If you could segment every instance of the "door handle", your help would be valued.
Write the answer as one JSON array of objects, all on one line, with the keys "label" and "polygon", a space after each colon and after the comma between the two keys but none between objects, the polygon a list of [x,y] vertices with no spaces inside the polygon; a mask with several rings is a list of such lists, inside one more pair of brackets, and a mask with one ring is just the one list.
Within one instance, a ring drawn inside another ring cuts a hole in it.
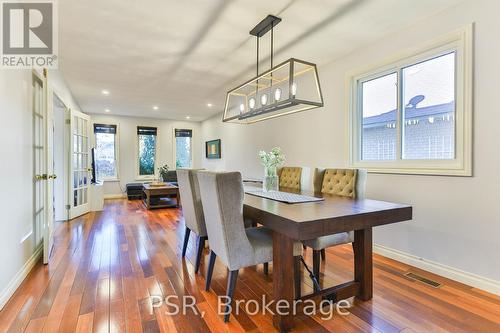
[{"label": "door handle", "polygon": [[35,180],[39,181],[42,180],[47,180],[48,178],[47,174],[44,174],[40,175],[35,175]]}]

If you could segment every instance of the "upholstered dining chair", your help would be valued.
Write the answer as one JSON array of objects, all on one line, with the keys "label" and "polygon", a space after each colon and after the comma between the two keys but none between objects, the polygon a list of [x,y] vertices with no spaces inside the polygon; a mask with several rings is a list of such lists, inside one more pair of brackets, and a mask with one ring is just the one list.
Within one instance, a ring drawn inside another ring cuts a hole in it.
[{"label": "upholstered dining chair", "polygon": [[[272,261],[273,251],[272,230],[262,227],[245,228],[243,221],[243,208],[244,192],[241,174],[237,172],[230,172],[220,173],[204,171],[199,173],[198,177],[204,213],[211,250],[209,263],[207,271],[205,290],[209,290],[216,258],[218,257],[229,269],[226,294],[229,302],[232,301],[238,275],[239,269]],[[294,266],[297,273],[300,267],[300,255],[302,251],[301,243],[297,242],[294,246]],[[228,322],[230,315],[230,303],[226,307],[224,321]],[[298,287],[296,278],[296,292],[300,294],[300,284]]]},{"label": "upholstered dining chair", "polygon": [[207,239],[207,233],[199,189],[199,185],[197,177],[199,170],[187,169],[177,169],[177,178],[180,195],[182,199],[182,207],[185,223],[185,231],[182,252],[182,256],[184,259],[191,232],[195,233],[197,237],[197,246],[195,266],[195,273],[198,273],[205,242]]},{"label": "upholstered dining chair", "polygon": [[310,183],[310,169],[306,167],[292,167],[286,166],[278,169],[279,185],[281,187],[285,187],[289,189],[298,190],[298,191],[303,190],[309,189]]},{"label": "upholstered dining chair", "polygon": [[[323,193],[336,195],[353,199],[364,198],[366,185],[367,171],[363,169],[330,169],[316,168],[314,172],[313,181],[313,185],[314,191]],[[320,256],[325,260],[325,249],[333,246],[350,243],[354,241],[354,232],[342,232],[309,240],[303,241],[304,246],[312,248],[313,252],[313,273],[319,283],[320,260]]]}]

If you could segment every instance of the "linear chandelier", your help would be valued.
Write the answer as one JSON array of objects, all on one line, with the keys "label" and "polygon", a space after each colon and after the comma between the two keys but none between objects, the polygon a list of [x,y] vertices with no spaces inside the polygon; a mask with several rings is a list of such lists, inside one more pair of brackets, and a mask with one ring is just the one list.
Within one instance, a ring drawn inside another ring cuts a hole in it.
[{"label": "linear chandelier", "polygon": [[[282,20],[275,16],[269,15],[253,28],[249,34],[257,38],[257,76],[231,90],[227,93],[223,118],[223,122],[233,122],[247,124],[324,106],[323,99],[316,65],[299,59],[291,58],[273,67],[274,27]],[[259,75],[259,38],[264,35],[271,30],[271,68]]]}]

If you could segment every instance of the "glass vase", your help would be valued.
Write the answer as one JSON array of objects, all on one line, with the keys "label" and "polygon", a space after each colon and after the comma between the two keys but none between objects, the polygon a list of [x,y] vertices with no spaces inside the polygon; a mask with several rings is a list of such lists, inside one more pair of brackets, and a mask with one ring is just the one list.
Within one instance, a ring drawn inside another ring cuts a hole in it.
[{"label": "glass vase", "polygon": [[272,191],[278,191],[279,189],[279,181],[276,167],[265,167],[265,171],[263,183],[263,191],[267,192]]}]

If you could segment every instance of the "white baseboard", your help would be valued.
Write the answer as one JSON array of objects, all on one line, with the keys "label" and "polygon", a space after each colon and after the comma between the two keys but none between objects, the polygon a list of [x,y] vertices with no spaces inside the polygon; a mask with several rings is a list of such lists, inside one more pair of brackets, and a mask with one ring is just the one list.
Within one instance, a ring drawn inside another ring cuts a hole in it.
[{"label": "white baseboard", "polygon": [[23,266],[16,274],[12,280],[8,284],[0,293],[0,310],[2,310],[5,305],[15,292],[24,280],[41,257],[43,250],[43,244],[41,244]]},{"label": "white baseboard", "polygon": [[500,281],[498,281],[458,269],[416,256],[397,250],[380,245],[374,243],[373,250],[374,252],[381,255],[404,263],[430,272],[462,283],[500,296]]},{"label": "white baseboard", "polygon": [[122,199],[126,198],[126,195],[124,194],[106,194],[108,195],[104,195],[104,199],[106,200],[107,199]]}]

